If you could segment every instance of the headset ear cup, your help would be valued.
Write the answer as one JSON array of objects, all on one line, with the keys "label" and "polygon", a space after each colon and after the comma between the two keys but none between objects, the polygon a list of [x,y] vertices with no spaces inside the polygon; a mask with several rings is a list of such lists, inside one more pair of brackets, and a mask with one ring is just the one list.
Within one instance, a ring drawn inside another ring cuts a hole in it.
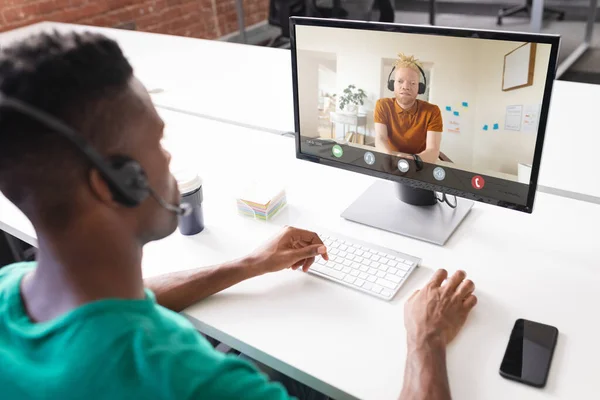
[{"label": "headset ear cup", "polygon": [[128,207],[133,207],[138,206],[141,202],[147,198],[149,194],[147,177],[144,170],[138,162],[126,156],[110,156],[109,161],[111,166],[117,174],[121,176],[126,183],[128,188],[128,193],[124,195],[110,185],[114,200]]},{"label": "headset ear cup", "polygon": [[388,90],[392,91],[393,93],[394,89],[394,80],[388,80],[388,84],[387,86]]},{"label": "headset ear cup", "polygon": [[419,84],[418,94],[424,94],[426,90],[426,86],[425,83],[421,82]]}]

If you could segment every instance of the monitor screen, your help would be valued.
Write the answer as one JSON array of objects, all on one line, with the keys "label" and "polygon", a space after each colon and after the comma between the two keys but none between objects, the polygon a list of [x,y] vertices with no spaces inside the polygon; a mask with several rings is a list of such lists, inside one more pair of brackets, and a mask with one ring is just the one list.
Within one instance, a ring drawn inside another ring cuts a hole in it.
[{"label": "monitor screen", "polygon": [[559,41],[558,36],[525,34],[358,22],[294,18],[292,22],[292,45],[298,157],[403,183],[528,212],[532,210]]}]

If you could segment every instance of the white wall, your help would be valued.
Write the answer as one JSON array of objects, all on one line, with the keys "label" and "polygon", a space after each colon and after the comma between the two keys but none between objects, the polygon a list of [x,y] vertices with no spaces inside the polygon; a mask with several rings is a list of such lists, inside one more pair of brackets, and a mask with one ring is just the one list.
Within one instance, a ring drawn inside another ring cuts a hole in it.
[{"label": "white wall", "polygon": [[[518,163],[532,164],[537,132],[512,131],[504,129],[506,107],[512,105],[541,105],[543,97],[551,46],[546,44],[537,44],[533,81],[533,85],[508,91],[502,91],[502,75],[505,55],[524,43],[496,41],[481,41],[478,47],[479,61],[477,97],[475,125],[476,131],[474,146],[473,166],[511,174],[517,175]],[[499,130],[493,130],[491,124],[499,123]],[[482,128],[486,123],[490,126],[486,132]]]},{"label": "white wall", "polygon": [[[461,38],[303,26],[296,26],[299,59],[322,52],[336,57],[336,79],[338,96],[348,85],[353,84],[367,92],[368,100],[365,106],[368,112],[371,135],[373,130],[372,112],[376,101],[382,94],[382,82],[387,78],[385,60],[397,58],[399,52],[415,56],[430,69],[430,83],[429,102],[439,105],[444,121],[444,131],[441,149],[458,167],[462,165],[481,169],[482,173],[488,170],[508,173],[516,175],[518,162],[530,163],[533,156],[536,133],[508,132],[503,131],[506,105],[541,103],[550,49],[550,45],[538,45],[534,86],[503,93],[501,87],[504,55],[523,43]],[[314,87],[312,73],[299,69],[302,135],[312,135],[312,115],[306,112],[310,99],[307,90]],[[461,134],[447,132],[449,113],[445,111],[447,105],[460,112]],[[492,130],[493,122],[501,125],[499,130]],[[487,123],[490,129],[486,132],[481,128]],[[394,96],[391,92],[386,91],[384,97]],[[468,102],[469,108],[462,107],[462,102]],[[309,67],[305,60],[303,67]]]},{"label": "white wall", "polygon": [[314,137],[318,136],[318,98],[319,88],[318,84],[319,80],[319,64],[324,60],[329,58],[327,55],[312,51],[299,51],[297,63],[298,73],[300,84],[298,87],[298,95],[300,100],[301,120],[301,128],[302,135]]}]

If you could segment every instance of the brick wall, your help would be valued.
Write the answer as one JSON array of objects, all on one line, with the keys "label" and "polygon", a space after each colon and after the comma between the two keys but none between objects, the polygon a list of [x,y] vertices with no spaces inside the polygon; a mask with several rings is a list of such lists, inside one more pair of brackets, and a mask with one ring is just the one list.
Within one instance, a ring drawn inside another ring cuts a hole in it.
[{"label": "brick wall", "polygon": [[[43,21],[64,22],[109,27],[119,27],[151,32],[214,39],[238,30],[235,0],[0,0],[0,32]],[[267,19],[269,0],[243,0],[246,27]]]}]

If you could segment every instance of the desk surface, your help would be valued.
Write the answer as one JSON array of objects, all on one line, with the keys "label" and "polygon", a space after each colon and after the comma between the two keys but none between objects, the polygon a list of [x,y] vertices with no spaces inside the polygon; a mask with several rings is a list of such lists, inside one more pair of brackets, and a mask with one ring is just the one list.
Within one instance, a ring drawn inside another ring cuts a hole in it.
[{"label": "desk surface", "polygon": [[[161,89],[165,91],[152,95],[156,106],[271,132],[294,132],[294,118],[290,51],[286,50],[132,31],[54,23],[41,23],[13,31],[0,34],[0,44],[43,30],[56,29],[60,31],[89,30],[102,33],[118,41],[134,67],[137,75],[150,90]],[[591,164],[600,148],[600,136],[594,131],[596,110],[595,102],[588,99],[600,98],[600,86],[560,81],[555,81],[539,180],[540,190],[575,196],[579,194],[593,197],[592,201],[600,202],[600,180],[595,168]]]},{"label": "desk surface", "polygon": [[[246,281],[186,310],[185,314],[203,331],[335,397],[381,400],[396,399],[400,392],[406,351],[403,323],[403,303],[411,293],[425,283],[436,268],[445,267],[451,272],[462,267],[476,283],[479,303],[462,332],[448,350],[448,371],[455,399],[587,399],[598,393],[596,360],[600,354],[597,312],[600,258],[597,249],[600,206],[540,193],[531,215],[478,203],[444,248],[345,221],[338,215],[376,179],[295,159],[293,139],[162,110],[174,160],[192,160],[204,177],[206,231],[190,238],[176,233],[163,240],[147,246],[144,256],[144,276],[217,263],[246,254],[280,229],[279,225],[290,224],[311,228],[322,227],[424,258],[423,263],[390,304],[306,274],[288,271]],[[512,325],[517,318],[526,318],[557,326],[560,335],[547,387],[543,391],[506,380],[497,373]],[[262,223],[236,215],[236,189],[256,177],[286,182],[289,205],[272,223]],[[34,235],[29,221],[0,197],[0,228],[26,236]],[[228,142],[227,151],[214,150]]]}]

